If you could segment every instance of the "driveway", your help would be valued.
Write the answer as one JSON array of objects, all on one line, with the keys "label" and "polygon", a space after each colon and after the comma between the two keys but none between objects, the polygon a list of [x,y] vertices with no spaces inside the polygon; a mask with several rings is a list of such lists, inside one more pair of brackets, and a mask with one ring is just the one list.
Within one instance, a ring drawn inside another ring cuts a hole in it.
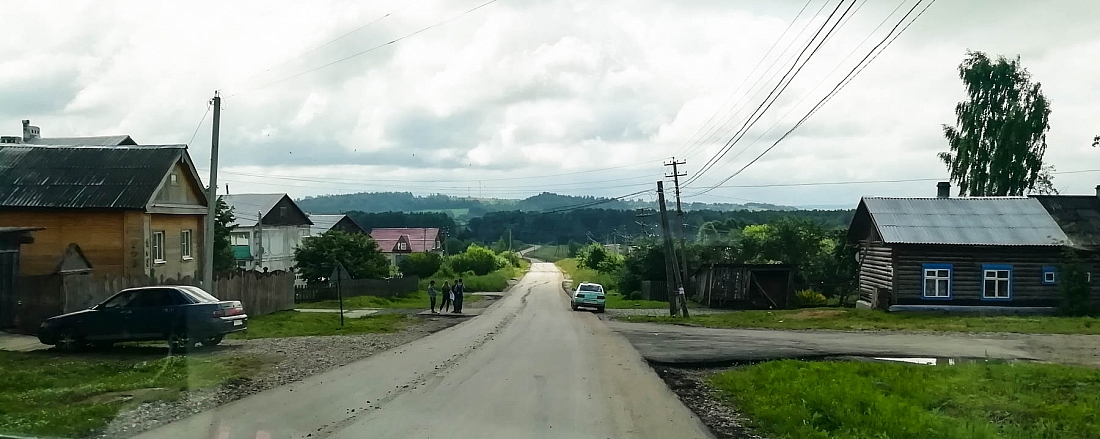
[{"label": "driveway", "polygon": [[705,426],[681,403],[624,338],[611,331],[591,313],[572,312],[559,288],[563,277],[553,264],[535,263],[528,274],[498,304],[452,328],[368,358],[283,387],[272,389],[148,432],[139,437],[152,438],[371,438],[505,438],[528,437],[551,438],[712,438]]},{"label": "driveway", "polygon": [[892,332],[793,331],[738,329],[718,329],[673,325],[608,321],[608,326],[626,337],[647,360],[656,363],[674,365],[716,365],[787,358],[809,358],[833,356],[975,358],[1038,360],[1100,366],[1100,336],[1012,334],[916,333]]}]

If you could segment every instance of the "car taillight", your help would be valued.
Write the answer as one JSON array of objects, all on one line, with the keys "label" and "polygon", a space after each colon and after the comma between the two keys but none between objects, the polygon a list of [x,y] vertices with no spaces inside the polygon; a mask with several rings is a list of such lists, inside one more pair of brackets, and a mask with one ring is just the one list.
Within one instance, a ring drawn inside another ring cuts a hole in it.
[{"label": "car taillight", "polygon": [[222,317],[228,317],[238,315],[240,315],[244,313],[243,307],[237,302],[227,307],[218,309],[213,312],[213,317],[217,318]]}]

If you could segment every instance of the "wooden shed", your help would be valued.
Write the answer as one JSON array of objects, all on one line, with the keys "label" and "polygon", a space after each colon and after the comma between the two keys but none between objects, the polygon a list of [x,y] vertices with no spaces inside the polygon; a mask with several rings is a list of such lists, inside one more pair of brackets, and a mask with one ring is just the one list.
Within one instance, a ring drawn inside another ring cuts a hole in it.
[{"label": "wooden shed", "polygon": [[972,198],[948,198],[942,189],[940,198],[880,198],[866,197],[861,200],[848,231],[848,241],[860,246],[858,276],[859,306],[891,310],[930,308],[971,307],[1055,307],[1061,298],[1057,280],[1057,270],[1064,246],[1072,245],[1067,235],[1037,199],[1024,197]]}]

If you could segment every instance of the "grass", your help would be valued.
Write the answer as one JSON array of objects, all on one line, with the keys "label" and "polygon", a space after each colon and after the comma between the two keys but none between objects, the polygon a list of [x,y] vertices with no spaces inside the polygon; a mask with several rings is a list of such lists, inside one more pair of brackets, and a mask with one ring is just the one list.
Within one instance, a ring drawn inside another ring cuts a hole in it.
[{"label": "grass", "polygon": [[369,333],[389,333],[396,332],[404,328],[411,318],[403,314],[390,313],[373,315],[359,318],[344,318],[344,326],[340,326],[340,313],[311,313],[292,311],[283,311],[249,319],[247,331],[232,334],[230,338],[248,339],[311,336],[324,336]]},{"label": "grass", "polygon": [[[668,302],[644,300],[629,300],[617,291],[615,278],[607,273],[603,273],[579,266],[577,260],[567,257],[556,262],[557,266],[573,280],[574,286],[582,282],[591,282],[603,285],[606,291],[606,309],[657,309],[668,308]],[[696,306],[693,302],[689,302],[690,307]]]},{"label": "grass", "polygon": [[799,438],[816,439],[945,439],[962,438],[985,439],[1079,439],[1100,437],[1100,371],[1060,365],[971,363],[952,366],[928,366],[862,362],[804,362],[785,360],[760,364],[715,375],[710,380],[721,398],[747,415],[758,430],[773,439]]},{"label": "grass", "polygon": [[631,322],[673,323],[685,323],[717,328],[811,329],[840,330],[895,330],[961,332],[997,332],[1075,334],[1100,334],[1100,319],[1091,317],[1021,316],[979,316],[949,315],[941,313],[892,313],[870,310],[817,308],[813,309],[773,311],[741,311],[684,318],[632,316],[625,319]]},{"label": "grass", "polygon": [[[229,381],[246,378],[265,369],[273,360],[253,356],[219,357],[196,355],[185,357],[176,356],[152,360],[88,358],[75,355],[61,355],[51,352],[16,353],[0,351],[0,434],[35,435],[61,437],[79,437],[104,427],[125,407],[145,401],[178,399],[182,390],[210,387]],[[113,392],[125,392],[135,398],[124,402],[122,396]]]},{"label": "grass", "polygon": [[546,262],[556,262],[562,259],[569,257],[569,250],[567,245],[545,245],[525,255]]},{"label": "grass", "polygon": [[[430,302],[426,290],[426,282],[423,290],[413,294],[388,298],[369,296],[358,296],[344,299],[344,309],[371,308],[394,309],[408,309],[429,308]],[[315,309],[339,309],[339,302],[335,300],[328,300],[324,301],[297,304],[296,308]],[[482,296],[464,295],[464,303],[469,303],[481,300]]]}]

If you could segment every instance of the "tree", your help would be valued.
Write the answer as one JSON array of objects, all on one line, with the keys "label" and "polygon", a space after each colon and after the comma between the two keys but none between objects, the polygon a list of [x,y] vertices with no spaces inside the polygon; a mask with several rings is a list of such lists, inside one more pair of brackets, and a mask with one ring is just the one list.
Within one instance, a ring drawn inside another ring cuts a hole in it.
[{"label": "tree", "polygon": [[319,236],[305,239],[295,251],[297,267],[303,279],[310,283],[326,283],[335,266],[335,262],[339,261],[345,268],[351,277],[357,279],[385,278],[390,272],[390,264],[378,247],[377,243],[366,234],[350,234],[333,230]]},{"label": "tree", "polygon": [[407,276],[417,276],[421,278],[428,278],[438,272],[442,264],[442,258],[441,254],[428,252],[429,253],[414,253],[403,259],[398,265],[401,273]]},{"label": "tree", "polygon": [[468,247],[464,253],[449,257],[447,262],[455,273],[460,273],[472,272],[476,275],[484,275],[504,267],[507,263],[504,259],[499,257],[491,249],[479,245],[473,244]]},{"label": "tree", "polygon": [[1041,172],[1036,181],[1033,192],[1042,195],[1058,195],[1059,193],[1053,182],[1053,174],[1057,169],[1052,165],[1047,165],[1043,167]]},{"label": "tree", "polygon": [[1025,194],[1034,187],[1042,169],[1050,109],[1038,82],[1032,82],[1030,74],[1020,64],[1019,57],[1011,60],[1000,55],[995,62],[982,52],[967,51],[967,58],[959,65],[959,75],[966,87],[968,98],[956,105],[957,123],[955,127],[944,125],[944,134],[950,146],[950,151],[940,153],[939,157],[949,169],[951,180],[959,185],[959,196],[1019,196]]},{"label": "tree", "polygon": [[235,218],[232,211],[222,198],[218,197],[217,201],[214,228],[213,268],[214,272],[228,271],[236,269],[236,260],[232,249],[230,235],[230,230],[235,222]]},{"label": "tree", "polygon": [[593,243],[578,251],[576,258],[581,266],[594,270],[598,270],[600,266],[609,255],[601,244]]}]

